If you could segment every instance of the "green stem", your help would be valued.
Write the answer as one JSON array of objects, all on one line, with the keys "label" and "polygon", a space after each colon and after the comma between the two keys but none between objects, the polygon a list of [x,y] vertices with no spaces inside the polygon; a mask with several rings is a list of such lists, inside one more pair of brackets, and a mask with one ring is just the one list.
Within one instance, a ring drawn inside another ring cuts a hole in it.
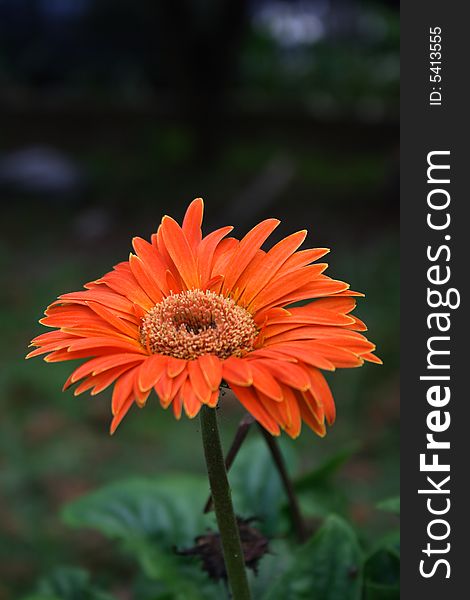
[{"label": "green stem", "polygon": [[228,481],[218,429],[216,410],[205,405],[201,409],[200,416],[202,436],[207,469],[212,496],[221,539],[228,580],[232,592],[233,600],[249,600],[251,596],[249,590],[239,532],[231,497],[231,492]]}]

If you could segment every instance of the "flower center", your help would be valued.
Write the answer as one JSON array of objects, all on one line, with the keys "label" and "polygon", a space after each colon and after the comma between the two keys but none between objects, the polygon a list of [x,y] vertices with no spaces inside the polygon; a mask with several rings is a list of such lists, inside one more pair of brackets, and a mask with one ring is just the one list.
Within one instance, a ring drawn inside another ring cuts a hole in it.
[{"label": "flower center", "polygon": [[230,299],[209,291],[191,290],[175,295],[171,295],[155,306],[143,317],[140,329],[140,340],[143,346],[153,353],[157,353],[188,360],[194,359],[203,354],[214,354],[223,359],[233,356],[241,356],[253,349],[258,330],[250,313]]}]

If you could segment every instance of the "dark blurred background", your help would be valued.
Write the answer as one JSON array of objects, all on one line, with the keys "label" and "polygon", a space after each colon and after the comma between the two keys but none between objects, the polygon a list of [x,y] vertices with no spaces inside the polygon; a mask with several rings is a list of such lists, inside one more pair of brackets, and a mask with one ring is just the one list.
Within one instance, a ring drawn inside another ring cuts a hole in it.
[{"label": "dark blurred background", "polygon": [[[134,409],[113,439],[107,435],[110,413],[108,391],[92,399],[60,391],[71,364],[46,365],[40,360],[23,362],[29,340],[42,330],[37,323],[44,309],[58,294],[74,290],[127,258],[132,235],[150,236],[164,212],[180,218],[188,202],[199,195],[206,199],[206,231],[225,224],[235,224],[238,237],[268,215],[283,219],[272,240],[301,228],[309,228],[308,246],[331,247],[329,274],[366,293],[356,313],[365,320],[385,365],[339,372],[330,377],[338,408],[338,422],[323,441],[306,430],[294,445],[299,455],[299,472],[305,472],[340,452],[350,456],[335,476],[335,494],[345,496],[343,512],[372,536],[386,527],[386,517],[374,511],[375,502],[398,492],[398,139],[399,51],[398,2],[354,0],[181,0],[177,2],[117,0],[0,0],[0,195],[2,202],[0,257],[3,280],[1,288],[0,461],[0,599],[10,600],[31,587],[38,575],[59,562],[82,562],[94,570],[116,568],[113,552],[101,538],[68,530],[57,514],[63,503],[105,482],[132,475],[204,470],[196,420],[177,422],[152,401],[143,412]],[[236,405],[221,409],[225,443],[229,442],[243,411]]]}]

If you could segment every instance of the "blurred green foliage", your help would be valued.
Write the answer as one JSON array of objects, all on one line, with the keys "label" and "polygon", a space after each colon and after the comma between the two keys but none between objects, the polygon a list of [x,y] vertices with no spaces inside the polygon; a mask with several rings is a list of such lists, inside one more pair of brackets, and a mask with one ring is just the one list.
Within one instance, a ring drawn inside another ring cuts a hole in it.
[{"label": "blurred green foliage", "polygon": [[[237,507],[249,506],[249,513],[254,516],[262,529],[269,532],[270,545],[266,557],[261,559],[258,575],[251,577],[254,597],[266,600],[288,599],[297,600],[346,600],[398,598],[399,540],[397,531],[389,534],[367,551],[354,528],[341,517],[333,515],[327,516],[305,544],[296,549],[295,539],[283,525],[284,521],[281,512],[286,503],[276,470],[266,463],[267,452],[262,439],[251,438],[240,453],[239,470],[250,468],[247,477],[231,476],[231,483]],[[211,581],[200,569],[198,559],[180,556],[174,550],[189,547],[196,536],[215,526],[213,515],[203,515],[200,509],[207,494],[207,484],[204,477],[184,474],[155,478],[124,480],[92,492],[66,505],[62,513],[63,521],[73,528],[93,528],[112,541],[118,542],[119,548],[140,567],[132,569],[133,577],[127,583],[137,598],[144,600],[160,600],[168,597],[177,600],[196,600],[229,598],[227,590],[221,581]],[[64,567],[54,569],[49,577],[39,579],[36,594],[27,596],[25,600],[44,598],[63,600],[112,598],[90,584],[90,575],[77,568]],[[331,475],[332,461],[328,461],[308,477],[303,478],[302,488],[314,495]],[[108,589],[116,590],[118,581],[108,572],[101,579],[108,579]],[[271,523],[265,519],[273,513],[273,506],[276,513]],[[266,499],[267,490],[274,494]]]}]

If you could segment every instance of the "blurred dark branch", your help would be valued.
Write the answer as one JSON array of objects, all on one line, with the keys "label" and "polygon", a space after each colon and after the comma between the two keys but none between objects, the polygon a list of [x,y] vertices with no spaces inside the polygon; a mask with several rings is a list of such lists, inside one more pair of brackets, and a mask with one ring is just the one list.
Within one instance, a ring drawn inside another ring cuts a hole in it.
[{"label": "blurred dark branch", "polygon": [[307,537],[306,528],[301,513],[299,504],[280,449],[276,438],[273,436],[260,425],[258,426],[267,444],[283,484],[289,503],[291,515],[298,539],[302,543],[306,541]]}]

